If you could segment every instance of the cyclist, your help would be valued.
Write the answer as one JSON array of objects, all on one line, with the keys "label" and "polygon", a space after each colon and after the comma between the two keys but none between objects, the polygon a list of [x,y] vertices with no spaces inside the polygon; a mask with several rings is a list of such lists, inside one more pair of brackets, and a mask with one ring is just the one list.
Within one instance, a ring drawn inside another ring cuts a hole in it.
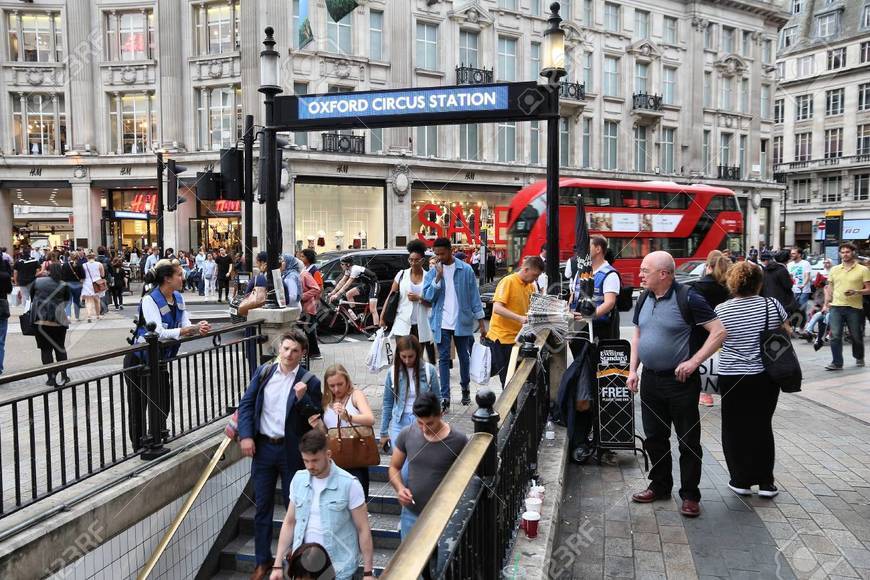
[{"label": "cyclist", "polygon": [[379,314],[377,309],[378,289],[378,280],[376,274],[366,267],[353,264],[352,256],[344,256],[340,262],[344,275],[326,299],[330,302],[334,302],[344,294],[347,300],[353,302],[368,302],[374,325],[379,325]]}]

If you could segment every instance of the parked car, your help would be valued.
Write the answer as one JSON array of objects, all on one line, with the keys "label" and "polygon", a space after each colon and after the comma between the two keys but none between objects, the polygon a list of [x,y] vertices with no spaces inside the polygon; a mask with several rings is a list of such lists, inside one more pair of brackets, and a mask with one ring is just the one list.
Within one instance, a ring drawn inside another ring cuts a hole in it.
[{"label": "parked car", "polygon": [[686,283],[696,281],[704,276],[706,265],[706,261],[702,260],[690,260],[678,266],[675,271],[675,281],[682,283]]},{"label": "parked car", "polygon": [[[323,276],[325,293],[331,291],[343,276],[343,271],[340,265],[340,259],[346,255],[352,256],[354,264],[363,266],[371,270],[377,275],[379,284],[378,299],[379,308],[383,305],[389,293],[393,281],[398,272],[409,267],[407,251],[404,247],[400,249],[331,251],[318,255],[317,265]],[[428,270],[428,262],[423,266]]]}]

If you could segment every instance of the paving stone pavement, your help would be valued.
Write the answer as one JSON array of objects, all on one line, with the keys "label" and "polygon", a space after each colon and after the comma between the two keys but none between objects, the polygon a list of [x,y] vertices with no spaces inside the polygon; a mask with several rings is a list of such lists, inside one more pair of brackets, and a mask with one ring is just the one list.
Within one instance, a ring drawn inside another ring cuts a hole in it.
[{"label": "paving stone pavement", "polygon": [[[642,458],[619,451],[612,465],[568,466],[559,532],[553,553],[562,560],[551,565],[551,578],[566,579],[609,578],[664,579],[775,579],[870,578],[870,371],[854,368],[833,375],[822,370],[830,355],[826,348],[818,353],[805,344],[796,344],[806,379],[800,395],[781,394],[774,418],[777,484],[781,492],[774,500],[736,496],[727,487],[728,475],[721,444],[721,420],[718,394],[713,409],[702,408],[703,471],[701,485],[703,512],[697,520],[679,516],[676,489],[672,500],[643,505],[630,502],[630,494],[647,486]],[[639,400],[635,400],[636,432],[642,433]],[[572,550],[557,551],[560,545],[572,546]],[[678,465],[675,459],[675,479],[678,483]]]}]

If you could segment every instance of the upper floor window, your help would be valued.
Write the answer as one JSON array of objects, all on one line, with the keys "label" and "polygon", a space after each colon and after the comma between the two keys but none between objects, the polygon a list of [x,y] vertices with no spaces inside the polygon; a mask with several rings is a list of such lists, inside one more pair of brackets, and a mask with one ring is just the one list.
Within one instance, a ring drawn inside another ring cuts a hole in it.
[{"label": "upper floor window", "polygon": [[106,58],[111,61],[135,61],[153,58],[155,51],[154,14],[152,10],[141,10],[133,12],[109,12],[105,14],[106,24]]},{"label": "upper floor window", "polygon": [[498,3],[499,8],[517,11],[517,0],[499,0]]},{"label": "upper floor window", "polygon": [[814,56],[806,56],[799,59],[797,63],[798,69],[798,77],[806,77],[814,75],[814,62],[815,64]]},{"label": "upper floor window", "polygon": [[635,68],[635,93],[648,93],[649,64],[637,62]]},{"label": "upper floor window", "polygon": [[645,39],[649,38],[650,24],[650,13],[643,10],[635,9],[635,39]]},{"label": "upper floor window", "polygon": [[605,2],[605,30],[609,32],[621,32],[621,20],[620,5],[609,2]]},{"label": "upper floor window", "polygon": [[8,15],[9,58],[13,61],[34,62],[63,62],[62,29],[62,21],[59,13],[37,13],[15,12]]},{"label": "upper floor window", "polygon": [[[477,32],[461,30],[459,36],[459,59],[461,65],[478,68],[479,64],[478,60],[479,44],[479,37]],[[537,48],[540,49],[540,44]]]},{"label": "upper floor window", "polygon": [[799,14],[802,10],[803,0],[792,0],[791,3],[791,10],[792,14]]},{"label": "upper floor window", "polygon": [[865,155],[870,154],[870,125],[859,125],[857,128],[857,141],[856,154],[861,155]]},{"label": "upper floor window", "polygon": [[842,47],[828,51],[827,58],[827,70],[835,70],[844,67],[846,64],[846,48]]},{"label": "upper floor window", "polygon": [[722,51],[729,54],[734,52],[734,42],[735,32],[733,28],[723,26],[722,31]]},{"label": "upper floor window", "polygon": [[784,122],[784,99],[777,99],[774,103],[774,123],[780,124]]},{"label": "upper floor window", "polygon": [[808,132],[795,134],[795,151],[794,160],[798,162],[811,160],[812,154],[812,133]]},{"label": "upper floor window", "polygon": [[764,64],[770,64],[773,59],[773,43],[770,39],[763,41],[762,50],[762,60]]},{"label": "upper floor window", "polygon": [[672,67],[664,67],[662,73],[662,99],[664,104],[674,105],[677,101],[677,69]]},{"label": "upper floor window", "polygon": [[839,12],[835,11],[816,17],[816,24],[815,29],[817,38],[827,38],[836,34],[839,26]]},{"label": "upper floor window", "polygon": [[346,54],[352,53],[353,41],[352,43],[353,33],[352,20],[353,12],[349,12],[340,21],[334,21],[331,17],[327,16],[327,43],[328,51],[333,53]]},{"label": "upper floor window", "polygon": [[795,120],[798,121],[810,119],[813,115],[813,95],[800,95],[795,98]]},{"label": "upper floor window", "polygon": [[583,82],[586,93],[594,91],[593,84],[593,64],[594,54],[590,51],[585,51],[583,59]]},{"label": "upper floor window", "polygon": [[822,179],[822,203],[838,203],[842,201],[841,177],[837,176],[835,177],[826,177]]},{"label": "upper floor window", "polygon": [[535,42],[530,42],[530,58],[529,60],[530,64],[529,79],[537,79],[541,69],[541,43]]},{"label": "upper floor window", "polygon": [[870,110],[870,83],[865,83],[858,86],[858,110],[863,111]]},{"label": "upper floor window", "polygon": [[417,67],[432,70],[438,70],[438,29],[437,25],[433,24],[418,22],[416,28],[416,51]]},{"label": "upper floor window", "polygon": [[13,133],[14,151],[19,154],[40,155],[63,155],[66,150],[66,117],[63,95],[28,93],[30,94],[12,95]]},{"label": "upper floor window", "polygon": [[859,58],[861,64],[865,63],[870,62],[870,41],[865,41],[860,44],[859,51]]},{"label": "upper floor window", "polygon": [[500,81],[513,81],[517,80],[517,39],[500,36],[498,38],[498,69],[497,73]]},{"label": "upper floor window", "polygon": [[844,88],[826,91],[826,116],[842,115],[844,111]]},{"label": "upper floor window", "polygon": [[603,150],[602,169],[609,170],[614,170],[618,168],[618,142],[619,126],[618,122],[612,121],[605,121],[603,133]]},{"label": "upper floor window", "polygon": [[752,58],[752,32],[748,31],[743,31],[742,36],[741,49],[741,55],[748,58]]},{"label": "upper floor window", "polygon": [[515,122],[504,122],[497,125],[498,149],[498,161],[503,162],[512,162],[516,161],[516,149],[517,139]]},{"label": "upper floor window", "polygon": [[783,28],[780,33],[780,48],[786,48],[790,47],[795,43],[797,31],[797,27],[790,27],[786,28]]},{"label": "upper floor window", "polygon": [[241,139],[243,127],[241,89],[240,85],[206,88],[197,90],[197,102],[198,148],[202,150],[217,150],[233,147],[237,141]]},{"label": "upper floor window", "polygon": [[828,159],[842,157],[843,135],[843,129],[841,128],[825,130],[825,158]]},{"label": "upper floor window", "polygon": [[532,16],[542,16],[542,10],[541,6],[542,4],[542,0],[531,0],[531,12]]},{"label": "upper floor window", "polygon": [[780,165],[783,161],[783,136],[775,136],[773,139],[773,157],[772,161],[774,165]]},{"label": "upper floor window", "polygon": [[703,101],[704,107],[709,108],[713,108],[713,82],[712,73],[705,70],[703,78]]},{"label": "upper floor window", "polygon": [[861,28],[870,28],[870,4],[863,6],[861,18]]},{"label": "upper floor window", "polygon": [[592,27],[594,23],[594,9],[593,0],[583,0],[583,19],[584,24],[588,27]]},{"label": "upper floor window", "polygon": [[157,118],[155,98],[153,94],[147,93],[129,93],[127,94],[117,94],[109,96],[110,103],[109,110],[110,122],[109,126],[111,150],[118,154],[143,154],[151,151],[153,142],[157,137]]},{"label": "upper floor window", "polygon": [[870,197],[870,174],[863,174],[861,175],[856,175],[854,181],[855,184],[853,197],[857,201],[867,201]]},{"label": "upper floor window", "polygon": [[708,24],[704,30],[704,48],[707,50],[714,50],[715,46],[715,40],[716,24]]},{"label": "upper floor window", "polygon": [[207,55],[222,54],[238,50],[239,46],[240,14],[238,0],[231,0],[199,5],[195,14],[196,37],[199,55]]},{"label": "upper floor window", "polygon": [[793,203],[798,204],[810,203],[811,199],[810,183],[810,179],[803,179],[793,181]]},{"label": "upper floor window", "polygon": [[678,21],[675,17],[664,16],[664,26],[663,39],[665,43],[672,44],[676,44],[678,40]]},{"label": "upper floor window", "polygon": [[607,96],[620,96],[620,74],[619,70],[620,64],[620,60],[618,57],[606,56],[604,60],[604,80],[603,93]]},{"label": "upper floor window", "polygon": [[760,111],[762,119],[769,119],[770,115],[770,107],[771,89],[770,85],[761,85]]},{"label": "upper floor window", "polygon": [[776,64],[776,79],[781,80],[785,78],[785,61],[781,61]]},{"label": "upper floor window", "polygon": [[384,12],[373,10],[370,13],[370,59],[381,61],[384,60],[383,49],[383,40]]},{"label": "upper floor window", "polygon": [[722,110],[728,111],[732,110],[733,78],[729,77],[723,77],[720,81],[720,103],[719,108]]}]

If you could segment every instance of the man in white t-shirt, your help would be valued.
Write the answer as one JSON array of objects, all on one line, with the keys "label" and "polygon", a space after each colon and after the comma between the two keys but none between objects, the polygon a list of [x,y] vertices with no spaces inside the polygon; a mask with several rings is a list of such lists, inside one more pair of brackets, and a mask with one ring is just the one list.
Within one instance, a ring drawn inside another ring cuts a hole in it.
[{"label": "man in white t-shirt", "polygon": [[795,297],[796,305],[801,308],[805,306],[809,300],[812,291],[811,270],[811,266],[808,261],[804,260],[801,252],[799,248],[792,248],[790,252],[790,260],[787,265],[788,271],[793,283],[792,290]]},{"label": "man in white t-shirt", "polygon": [[[373,544],[364,492],[358,480],[333,462],[326,435],[317,428],[302,436],[299,447],[306,469],[298,471],[291,482],[290,499],[286,516],[282,525],[277,548],[278,557],[283,561],[286,556],[303,544],[316,543],[323,546],[330,558],[337,580],[350,580],[357,570],[360,553],[363,559],[363,578],[374,578],[373,563]],[[282,563],[276,560],[271,573],[271,580],[281,580],[285,578]],[[319,578],[322,570],[309,570],[312,577]],[[329,510],[328,517],[323,517],[324,507]],[[337,510],[332,506],[343,506]],[[323,521],[328,522],[328,529]]]}]

